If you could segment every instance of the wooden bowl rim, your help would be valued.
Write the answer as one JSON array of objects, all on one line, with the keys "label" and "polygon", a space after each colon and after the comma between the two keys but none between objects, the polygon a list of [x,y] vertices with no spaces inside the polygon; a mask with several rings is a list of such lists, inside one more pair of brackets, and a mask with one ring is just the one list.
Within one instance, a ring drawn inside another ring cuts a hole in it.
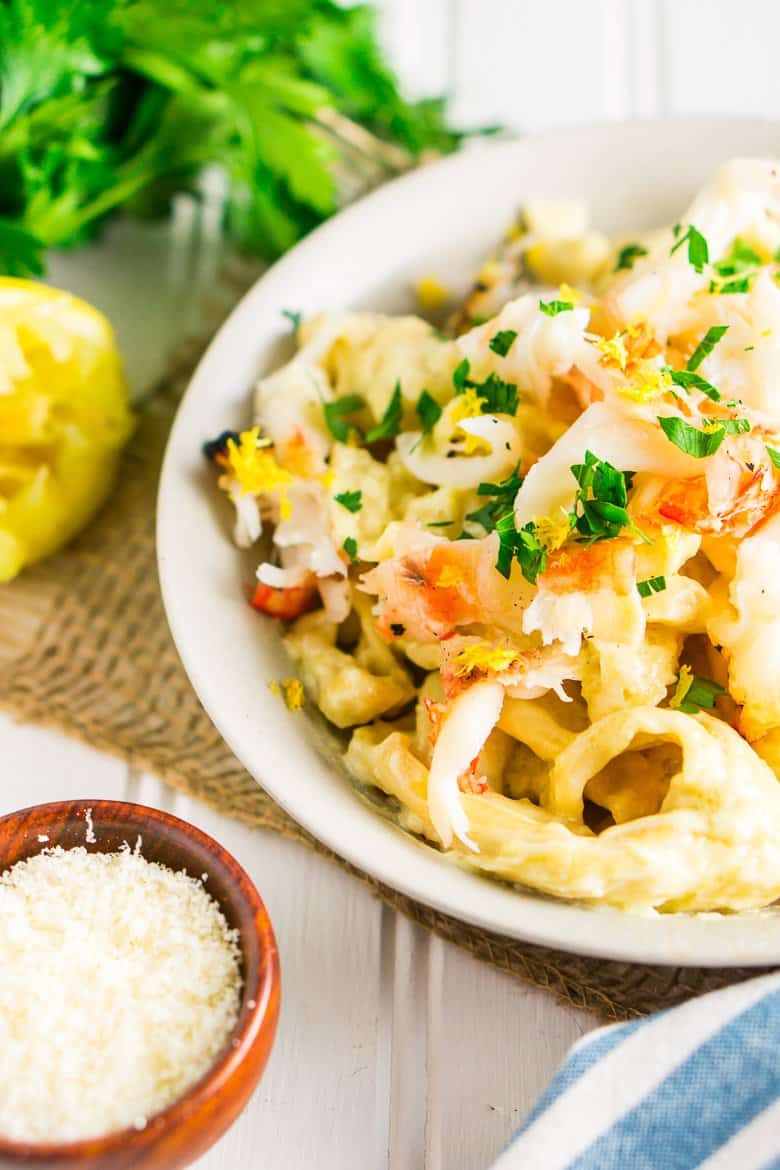
[{"label": "wooden bowl rim", "polygon": [[134,818],[156,822],[162,827],[172,827],[188,841],[196,841],[208,850],[232,876],[238,894],[250,910],[258,929],[260,959],[257,986],[251,998],[246,980],[243,988],[238,1020],[217,1059],[184,1094],[159,1113],[152,1116],[142,1130],[131,1127],[69,1142],[21,1142],[0,1136],[0,1159],[18,1160],[20,1165],[50,1160],[78,1162],[82,1158],[86,1163],[109,1156],[145,1134],[148,1142],[162,1140],[227,1087],[254,1046],[263,1039],[265,1027],[270,1026],[272,1045],[277,1019],[276,1012],[266,1021],[269,1006],[278,1004],[281,975],[277,944],[267,909],[252,879],[232,854],[209,834],[179,817],[154,807],[135,802],[96,798],[42,803],[15,810],[0,817],[0,835],[9,824],[22,819],[31,812],[48,814],[49,823],[54,825],[82,812],[98,810],[95,822],[99,826],[100,812],[108,809],[127,816],[129,830],[135,830]]}]

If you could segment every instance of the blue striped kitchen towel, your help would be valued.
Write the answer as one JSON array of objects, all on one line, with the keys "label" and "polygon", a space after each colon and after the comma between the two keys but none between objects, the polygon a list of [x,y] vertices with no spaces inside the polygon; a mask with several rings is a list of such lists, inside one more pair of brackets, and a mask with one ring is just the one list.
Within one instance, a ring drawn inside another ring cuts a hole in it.
[{"label": "blue striped kitchen towel", "polygon": [[577,1044],[492,1170],[780,1170],[780,974],[771,974],[704,996],[677,1007],[634,1022],[596,1029]]}]

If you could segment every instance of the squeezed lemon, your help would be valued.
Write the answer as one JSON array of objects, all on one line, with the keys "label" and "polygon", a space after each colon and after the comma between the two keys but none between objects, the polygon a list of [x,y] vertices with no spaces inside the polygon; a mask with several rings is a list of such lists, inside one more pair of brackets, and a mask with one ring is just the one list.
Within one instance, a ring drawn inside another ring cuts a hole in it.
[{"label": "squeezed lemon", "polygon": [[119,454],[133,428],[126,384],[113,332],[104,316],[85,302],[65,292],[21,279],[0,278],[0,582],[9,581],[26,565],[46,557],[67,543],[88,521],[104,501],[114,481]]}]

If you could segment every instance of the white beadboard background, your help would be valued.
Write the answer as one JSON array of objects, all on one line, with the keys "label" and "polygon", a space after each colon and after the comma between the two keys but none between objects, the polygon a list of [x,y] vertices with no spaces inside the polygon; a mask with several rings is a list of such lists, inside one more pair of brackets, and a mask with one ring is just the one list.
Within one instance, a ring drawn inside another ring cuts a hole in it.
[{"label": "white beadboard background", "polygon": [[453,120],[464,128],[499,123],[526,130],[636,116],[696,112],[776,115],[780,110],[780,83],[775,61],[780,23],[780,4],[775,0],[382,0],[382,38],[409,91],[419,96],[444,92],[451,96]]},{"label": "white beadboard background", "polygon": [[[196,822],[219,838],[249,869],[269,905],[281,948],[284,988],[282,1021],[267,1073],[244,1116],[199,1164],[200,1170],[475,1170],[488,1167],[571,1045],[594,1021],[493,971],[421,931],[374,901],[360,885],[305,849],[239,826],[84,746],[0,718],[0,811],[62,796],[125,797],[164,807]],[[416,96],[447,92],[454,122],[466,128],[498,123],[520,130],[675,112],[779,113],[780,91],[776,61],[780,22],[780,0],[435,0],[382,0],[382,37],[407,89]],[[216,262],[214,217],[183,202],[177,207],[172,235],[183,245],[173,249],[165,280],[160,279],[161,230],[116,225],[98,251],[58,260],[52,279],[93,299],[116,321],[137,389],[160,368],[167,343],[193,322],[192,298],[181,293],[209,279]]]}]

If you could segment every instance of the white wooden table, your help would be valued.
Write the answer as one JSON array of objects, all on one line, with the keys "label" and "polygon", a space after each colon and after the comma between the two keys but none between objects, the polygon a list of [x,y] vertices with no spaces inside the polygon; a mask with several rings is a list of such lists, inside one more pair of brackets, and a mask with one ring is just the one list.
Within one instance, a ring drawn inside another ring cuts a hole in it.
[{"label": "white wooden table", "polygon": [[[283,977],[283,1008],[276,1045],[260,1088],[240,1120],[200,1163],[201,1170],[475,1170],[489,1166],[573,1042],[594,1024],[592,1019],[500,974],[409,924],[326,861],[299,846],[242,827],[95,752],[48,732],[12,724],[0,715],[0,812],[56,797],[126,797],[171,810],[209,831],[246,865],[267,903],[280,943]],[[780,13],[776,0],[709,0],[600,0],[590,5],[570,0],[381,0],[384,39],[408,88],[420,94],[449,92],[458,124],[476,126],[498,121],[524,129],[629,116],[698,111],[780,113],[774,56]],[[145,384],[159,367],[165,344],[194,322],[192,287],[208,282],[214,267],[214,222],[183,201],[177,209],[172,233],[177,246],[169,250],[159,229],[113,231],[106,246],[84,259],[69,257],[52,268],[52,281],[85,294],[106,310],[117,325],[136,387]]]}]

